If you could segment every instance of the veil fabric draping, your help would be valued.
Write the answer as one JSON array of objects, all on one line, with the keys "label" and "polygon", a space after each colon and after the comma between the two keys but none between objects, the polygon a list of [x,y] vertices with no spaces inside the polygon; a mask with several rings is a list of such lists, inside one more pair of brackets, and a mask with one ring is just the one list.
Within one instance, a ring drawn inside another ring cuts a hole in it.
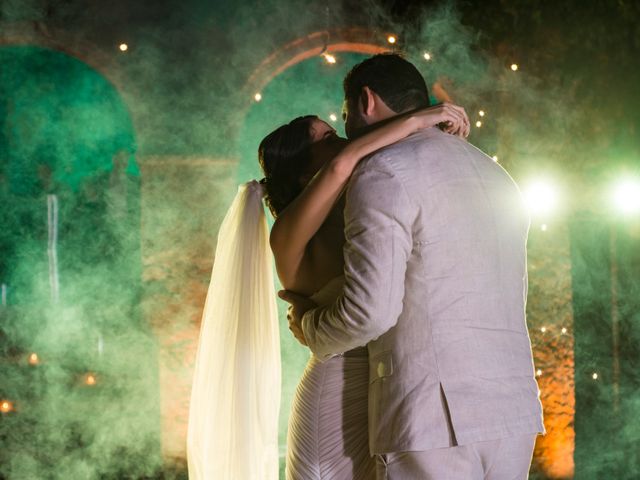
[{"label": "veil fabric draping", "polygon": [[263,203],[263,186],[254,180],[241,186],[220,228],[211,279],[203,314],[192,389],[187,440],[189,479],[197,480],[278,480],[278,421],[281,381],[280,348],[276,300],[268,228]]}]

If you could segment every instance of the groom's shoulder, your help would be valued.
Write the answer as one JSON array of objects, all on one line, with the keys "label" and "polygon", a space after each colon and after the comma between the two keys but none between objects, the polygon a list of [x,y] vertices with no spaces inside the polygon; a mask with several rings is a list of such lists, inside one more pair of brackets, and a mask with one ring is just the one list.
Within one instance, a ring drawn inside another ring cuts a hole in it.
[{"label": "groom's shoulder", "polygon": [[375,168],[387,171],[392,171],[398,168],[406,167],[407,162],[416,157],[422,157],[438,150],[437,145],[448,142],[447,136],[452,137],[442,132],[437,128],[429,128],[411,135],[406,138],[384,148],[371,155],[361,163],[364,168]]}]

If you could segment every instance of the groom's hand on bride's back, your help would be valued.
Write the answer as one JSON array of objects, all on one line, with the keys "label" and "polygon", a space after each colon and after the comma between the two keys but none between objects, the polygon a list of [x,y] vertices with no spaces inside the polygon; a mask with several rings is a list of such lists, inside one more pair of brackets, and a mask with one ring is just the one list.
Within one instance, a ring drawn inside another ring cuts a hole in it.
[{"label": "groom's hand on bride's back", "polygon": [[317,307],[315,303],[307,297],[285,290],[281,290],[278,294],[280,298],[291,304],[288,310],[287,318],[288,320],[290,330],[296,339],[303,345],[308,346],[301,325],[302,318],[306,312]]}]

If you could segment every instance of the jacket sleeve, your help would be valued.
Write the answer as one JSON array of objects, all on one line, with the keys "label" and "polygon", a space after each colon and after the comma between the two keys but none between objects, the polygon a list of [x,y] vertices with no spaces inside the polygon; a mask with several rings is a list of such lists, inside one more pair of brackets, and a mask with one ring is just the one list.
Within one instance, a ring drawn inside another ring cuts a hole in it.
[{"label": "jacket sleeve", "polygon": [[388,166],[388,162],[381,153],[362,163],[353,175],[347,191],[345,214],[345,235],[344,260],[345,285],[342,294],[333,305],[312,310],[303,315],[302,328],[309,346],[319,359],[324,359],[366,344],[383,334],[395,325],[403,309],[404,286],[407,264],[412,248],[412,222],[415,217],[414,208],[404,187]]}]

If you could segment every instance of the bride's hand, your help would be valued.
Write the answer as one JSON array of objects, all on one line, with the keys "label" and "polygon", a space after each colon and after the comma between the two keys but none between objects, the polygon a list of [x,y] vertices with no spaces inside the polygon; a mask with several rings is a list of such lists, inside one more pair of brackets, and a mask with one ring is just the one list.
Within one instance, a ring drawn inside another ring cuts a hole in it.
[{"label": "bride's hand", "polygon": [[446,102],[414,112],[412,116],[418,120],[418,124],[420,129],[438,126],[445,132],[465,138],[469,135],[470,129],[470,124],[469,119],[463,107]]}]

